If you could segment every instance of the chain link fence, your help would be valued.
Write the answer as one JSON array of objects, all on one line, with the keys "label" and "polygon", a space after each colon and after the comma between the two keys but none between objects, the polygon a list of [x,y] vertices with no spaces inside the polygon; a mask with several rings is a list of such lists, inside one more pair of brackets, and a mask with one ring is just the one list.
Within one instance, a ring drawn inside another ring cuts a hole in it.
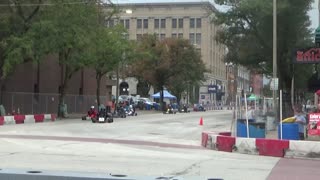
[{"label": "chain link fence", "polygon": [[[14,112],[18,112],[21,114],[28,114],[57,113],[58,109],[59,98],[59,94],[41,94],[27,93],[7,92],[3,92],[3,104],[5,108],[7,114]],[[97,106],[96,95],[66,95],[64,100],[67,105],[67,109],[69,114],[81,114],[86,113],[91,105]],[[107,100],[106,96],[100,96],[101,103],[106,104]]]}]

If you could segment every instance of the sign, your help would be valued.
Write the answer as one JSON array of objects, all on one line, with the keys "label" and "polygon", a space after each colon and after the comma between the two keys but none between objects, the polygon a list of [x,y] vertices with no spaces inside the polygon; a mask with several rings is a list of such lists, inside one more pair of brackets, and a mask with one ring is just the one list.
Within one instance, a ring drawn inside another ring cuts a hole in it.
[{"label": "sign", "polygon": [[270,85],[270,90],[278,90],[279,79],[277,78],[272,78]]},{"label": "sign", "polygon": [[320,136],[320,113],[310,113],[312,114],[308,114],[309,118],[308,129],[308,135],[312,136],[316,135]]},{"label": "sign", "polygon": [[320,48],[309,48],[307,49],[300,49],[295,51],[293,57],[293,62],[296,63],[304,63],[302,64],[309,63],[320,63]]},{"label": "sign", "polygon": [[216,93],[217,91],[217,86],[215,85],[209,85],[208,88],[208,93]]}]

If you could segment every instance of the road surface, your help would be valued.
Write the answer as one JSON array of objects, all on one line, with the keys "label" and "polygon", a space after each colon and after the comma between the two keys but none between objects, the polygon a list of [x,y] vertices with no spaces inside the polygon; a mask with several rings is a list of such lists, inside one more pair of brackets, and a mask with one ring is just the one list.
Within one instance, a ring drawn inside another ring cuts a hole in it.
[{"label": "road surface", "polygon": [[[308,167],[309,161],[301,160],[295,160],[221,152],[204,149],[200,146],[201,132],[205,130],[218,131],[230,131],[232,115],[231,111],[210,111],[208,112],[195,112],[184,114],[167,115],[161,114],[148,114],[122,119],[114,119],[115,123],[107,124],[96,124],[78,119],[57,120],[56,122],[2,126],[0,132],[0,154],[1,168],[16,168],[20,169],[62,171],[90,172],[120,174],[131,176],[174,176],[186,179],[205,179],[212,178],[258,180],[263,179],[284,179],[290,175],[294,177],[301,175],[307,180],[309,176],[297,172],[294,168],[298,168],[300,163],[307,170],[313,170]],[[199,117],[203,117],[204,126],[199,126]],[[320,163],[312,160],[312,166],[319,167]],[[297,166],[292,166],[295,162]],[[317,173],[312,173],[317,176]]]}]

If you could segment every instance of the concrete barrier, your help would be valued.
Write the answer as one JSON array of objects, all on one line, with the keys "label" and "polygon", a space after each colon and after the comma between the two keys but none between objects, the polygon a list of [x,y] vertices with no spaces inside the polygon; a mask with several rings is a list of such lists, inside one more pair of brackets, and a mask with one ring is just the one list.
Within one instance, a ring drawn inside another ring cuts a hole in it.
[{"label": "concrete barrier", "polygon": [[320,158],[320,142],[310,141],[298,141],[290,140],[289,145],[289,147],[285,154],[285,157],[293,157],[310,158]]},{"label": "concrete barrier", "polygon": [[5,116],[0,116],[0,125],[18,124],[33,123],[35,123],[47,121],[55,121],[56,119],[56,115],[54,114],[38,114],[36,115],[23,115]]},{"label": "concrete barrier", "polygon": [[256,139],[254,138],[236,138],[235,144],[235,148],[234,151],[239,153],[246,154],[258,155],[259,153],[256,147]]}]

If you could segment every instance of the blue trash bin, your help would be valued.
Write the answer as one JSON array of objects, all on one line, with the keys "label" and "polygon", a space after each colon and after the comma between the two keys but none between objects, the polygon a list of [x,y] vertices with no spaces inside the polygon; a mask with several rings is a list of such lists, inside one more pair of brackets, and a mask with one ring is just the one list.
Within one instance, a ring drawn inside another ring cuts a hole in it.
[{"label": "blue trash bin", "polygon": [[[283,123],[282,126],[282,139],[289,140],[297,140],[301,139],[299,137],[299,125],[296,123]],[[278,126],[278,139],[281,139],[280,132],[280,123]]]},{"label": "blue trash bin", "polygon": [[[249,137],[252,138],[265,138],[265,123],[261,122],[255,122],[255,120],[253,119],[249,119]],[[238,119],[237,122],[237,137],[247,137],[247,131],[246,120],[244,119]]]}]

